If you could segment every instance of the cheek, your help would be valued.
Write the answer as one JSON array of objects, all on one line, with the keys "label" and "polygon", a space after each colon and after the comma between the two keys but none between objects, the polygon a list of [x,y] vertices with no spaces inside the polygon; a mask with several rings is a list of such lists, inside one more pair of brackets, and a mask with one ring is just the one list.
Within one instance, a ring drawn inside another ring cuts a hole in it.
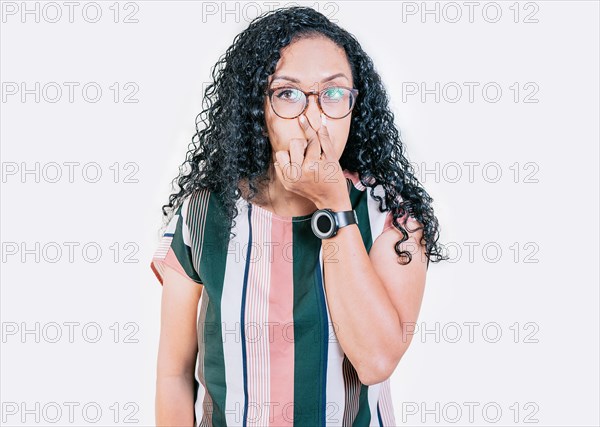
[{"label": "cheek", "polygon": [[293,138],[302,138],[303,134],[299,124],[294,120],[282,119],[271,111],[266,110],[265,113],[265,120],[267,124],[267,129],[271,143],[276,150],[287,148],[289,144],[289,140]]},{"label": "cheek", "polygon": [[277,142],[281,137],[282,132],[281,128],[281,124],[280,124],[277,116],[272,113],[267,112],[266,115],[267,130],[270,141],[273,143]]},{"label": "cheek", "polygon": [[289,129],[290,124],[283,120],[273,113],[273,112],[269,107],[265,112],[266,129],[268,133],[268,137],[270,141],[273,151],[277,151],[287,149],[286,137],[290,134]]},{"label": "cheek", "polygon": [[335,122],[329,120],[328,125],[329,134],[338,155],[340,157],[346,145],[349,134],[350,128],[350,120],[345,120],[341,122],[339,121]]},{"label": "cheek", "polygon": [[265,107],[265,113],[264,111],[266,127],[266,132],[268,132],[270,140],[271,138],[272,140],[276,131],[275,127],[276,125],[276,117],[270,109]]}]

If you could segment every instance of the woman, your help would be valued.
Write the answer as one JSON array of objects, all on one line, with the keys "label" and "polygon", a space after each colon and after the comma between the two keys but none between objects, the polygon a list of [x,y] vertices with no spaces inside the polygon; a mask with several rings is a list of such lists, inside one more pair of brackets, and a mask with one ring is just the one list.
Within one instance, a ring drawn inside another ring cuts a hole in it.
[{"label": "woman", "polygon": [[209,106],[200,114],[204,128],[197,131],[178,181],[180,191],[171,195],[162,213],[174,212],[151,265],[163,288],[161,328],[157,374],[156,425],[363,426],[396,426],[388,380],[410,343],[409,325],[417,321],[429,262],[444,259],[437,244],[438,225],[427,193],[418,183],[406,158],[389,108],[386,92],[373,64],[354,37],[311,8],[291,7],[271,11],[257,18],[236,39],[221,61],[205,94]]}]

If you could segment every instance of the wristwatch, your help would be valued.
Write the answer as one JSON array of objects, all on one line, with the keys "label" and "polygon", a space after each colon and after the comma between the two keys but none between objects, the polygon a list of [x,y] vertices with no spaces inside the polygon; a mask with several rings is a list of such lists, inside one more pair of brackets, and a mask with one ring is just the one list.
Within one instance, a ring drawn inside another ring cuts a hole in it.
[{"label": "wristwatch", "polygon": [[335,236],[340,228],[353,224],[359,224],[355,210],[335,212],[332,209],[326,208],[315,211],[311,219],[311,227],[315,235],[321,239],[326,239]]}]

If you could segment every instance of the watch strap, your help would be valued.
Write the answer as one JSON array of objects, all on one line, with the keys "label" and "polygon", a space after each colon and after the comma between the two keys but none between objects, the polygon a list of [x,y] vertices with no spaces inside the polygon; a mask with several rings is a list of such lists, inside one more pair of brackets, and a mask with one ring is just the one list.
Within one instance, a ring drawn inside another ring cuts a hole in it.
[{"label": "watch strap", "polygon": [[348,225],[354,224],[358,224],[358,219],[356,213],[354,209],[346,211],[333,212],[336,218],[338,229]]}]

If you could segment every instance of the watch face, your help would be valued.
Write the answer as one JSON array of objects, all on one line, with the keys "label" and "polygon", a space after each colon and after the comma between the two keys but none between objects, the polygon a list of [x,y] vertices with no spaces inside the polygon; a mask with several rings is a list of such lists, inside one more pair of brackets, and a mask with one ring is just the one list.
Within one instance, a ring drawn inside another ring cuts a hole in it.
[{"label": "watch face", "polygon": [[335,233],[335,221],[332,213],[326,210],[319,210],[313,214],[311,221],[311,226],[315,235],[322,239],[330,237]]}]

